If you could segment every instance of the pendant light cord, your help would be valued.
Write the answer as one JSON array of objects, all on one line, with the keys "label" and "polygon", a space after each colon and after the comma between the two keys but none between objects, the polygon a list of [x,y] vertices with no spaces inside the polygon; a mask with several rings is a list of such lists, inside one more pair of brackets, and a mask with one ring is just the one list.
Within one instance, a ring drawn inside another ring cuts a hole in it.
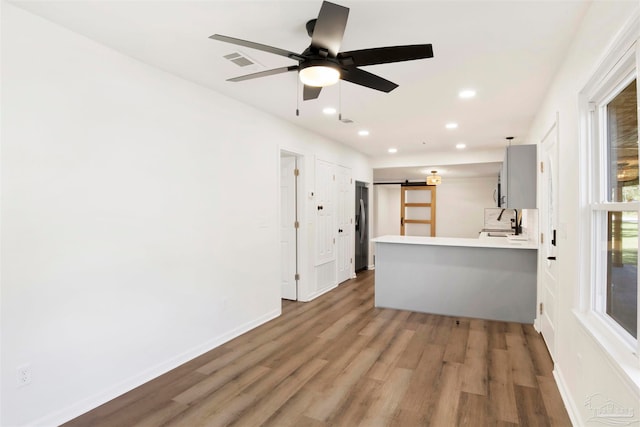
[{"label": "pendant light cord", "polygon": [[299,90],[300,84],[299,79],[296,79],[296,86],[297,90],[296,95],[296,116],[299,116]]},{"label": "pendant light cord", "polygon": [[341,81],[338,82],[339,98],[339,105],[338,109],[339,109],[338,119],[341,121],[342,120],[342,116],[341,99]]}]

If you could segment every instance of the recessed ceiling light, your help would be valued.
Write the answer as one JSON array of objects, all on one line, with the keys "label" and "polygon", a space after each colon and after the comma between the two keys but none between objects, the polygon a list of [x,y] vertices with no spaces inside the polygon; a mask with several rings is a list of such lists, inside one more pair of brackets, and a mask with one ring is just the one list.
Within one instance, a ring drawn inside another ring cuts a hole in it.
[{"label": "recessed ceiling light", "polygon": [[397,151],[397,148],[390,148],[389,147],[388,152],[394,154],[392,153],[397,153],[398,149]]},{"label": "recessed ceiling light", "polygon": [[369,131],[367,130],[360,130],[358,133],[358,135],[363,136],[367,136],[369,135]]},{"label": "recessed ceiling light", "polygon": [[472,89],[464,89],[459,92],[458,96],[463,99],[467,99],[475,97],[476,93],[476,91]]},{"label": "recessed ceiling light", "polygon": [[457,145],[456,143],[456,148],[458,149],[462,149],[466,148],[466,144],[462,143],[458,143]]},{"label": "recessed ceiling light", "polygon": [[449,123],[448,123],[444,126],[448,129],[456,129],[458,126],[458,124],[453,122]]},{"label": "recessed ceiling light", "polygon": [[326,107],[322,110],[324,114],[328,115],[332,115],[336,113],[338,111],[335,108],[331,107]]}]

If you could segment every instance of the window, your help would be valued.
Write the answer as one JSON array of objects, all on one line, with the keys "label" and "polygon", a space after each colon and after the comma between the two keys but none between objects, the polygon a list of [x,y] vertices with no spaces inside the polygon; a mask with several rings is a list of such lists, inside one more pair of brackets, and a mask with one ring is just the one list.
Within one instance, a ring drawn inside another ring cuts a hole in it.
[{"label": "window", "polygon": [[607,73],[590,95],[588,120],[590,150],[592,159],[589,176],[591,182],[590,207],[591,262],[590,293],[591,297],[590,308],[619,338],[636,349],[638,345],[638,220],[640,208],[638,129],[638,101],[635,50],[634,45],[611,72]]},{"label": "window", "polygon": [[630,203],[635,210],[615,211],[608,210],[607,227],[607,252],[606,261],[607,267],[606,290],[604,294],[604,312],[634,338],[638,338],[637,321],[638,307],[637,303],[638,285],[638,211],[636,205],[639,200],[638,193],[638,127],[637,104],[637,81],[635,79],[602,108],[606,114],[607,176],[607,187],[610,202]]}]

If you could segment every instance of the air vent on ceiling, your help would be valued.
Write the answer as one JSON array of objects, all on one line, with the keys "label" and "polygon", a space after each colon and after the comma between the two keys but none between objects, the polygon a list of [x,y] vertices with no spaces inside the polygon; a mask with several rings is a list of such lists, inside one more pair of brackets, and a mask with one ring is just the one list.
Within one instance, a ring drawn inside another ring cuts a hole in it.
[{"label": "air vent on ceiling", "polygon": [[252,65],[255,63],[242,54],[238,52],[235,52],[224,56],[224,58],[232,62],[241,67],[244,67]]}]

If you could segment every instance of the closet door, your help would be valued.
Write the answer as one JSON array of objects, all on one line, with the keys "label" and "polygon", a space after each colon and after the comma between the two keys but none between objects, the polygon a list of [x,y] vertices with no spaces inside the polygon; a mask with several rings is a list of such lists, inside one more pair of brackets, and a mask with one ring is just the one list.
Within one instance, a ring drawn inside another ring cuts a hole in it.
[{"label": "closet door", "polygon": [[335,260],[335,233],[336,227],[334,209],[334,183],[335,177],[333,164],[322,160],[316,160],[316,176],[315,183],[316,193],[315,198],[316,220],[316,266],[330,262]]}]

